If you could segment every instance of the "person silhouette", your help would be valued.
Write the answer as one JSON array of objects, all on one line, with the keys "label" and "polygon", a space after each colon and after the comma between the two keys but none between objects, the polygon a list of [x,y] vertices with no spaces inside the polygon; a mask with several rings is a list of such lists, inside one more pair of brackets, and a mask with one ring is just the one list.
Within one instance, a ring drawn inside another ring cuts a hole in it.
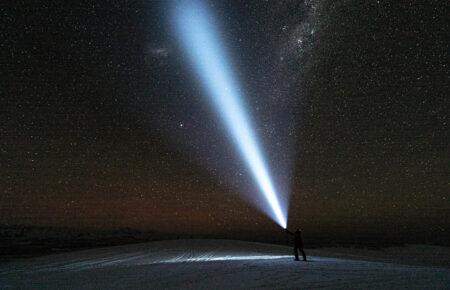
[{"label": "person silhouette", "polygon": [[294,251],[295,261],[299,261],[299,256],[298,251],[299,253],[299,250],[303,257],[303,261],[307,261],[305,252],[304,251],[303,247],[302,230],[300,229],[298,229],[293,233],[287,229],[286,228],[286,233],[293,235],[294,239]]}]

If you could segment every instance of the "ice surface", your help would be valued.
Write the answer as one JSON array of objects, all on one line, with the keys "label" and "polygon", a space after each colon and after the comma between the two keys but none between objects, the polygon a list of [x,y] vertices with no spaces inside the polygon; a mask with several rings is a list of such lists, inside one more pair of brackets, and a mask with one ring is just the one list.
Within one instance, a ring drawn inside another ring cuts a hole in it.
[{"label": "ice surface", "polygon": [[[0,265],[0,289],[181,289],[240,289],[257,288],[274,289],[317,288],[350,289],[450,289],[450,269],[445,268],[418,266],[409,266],[392,263],[373,261],[374,254],[365,261],[360,250],[356,260],[351,259],[351,255],[345,256],[345,251],[329,249],[325,251],[306,251],[313,254],[308,262],[294,262],[290,247],[238,241],[216,240],[180,240],[155,242],[80,251],[5,263]],[[335,250],[338,256],[332,254]]]}]

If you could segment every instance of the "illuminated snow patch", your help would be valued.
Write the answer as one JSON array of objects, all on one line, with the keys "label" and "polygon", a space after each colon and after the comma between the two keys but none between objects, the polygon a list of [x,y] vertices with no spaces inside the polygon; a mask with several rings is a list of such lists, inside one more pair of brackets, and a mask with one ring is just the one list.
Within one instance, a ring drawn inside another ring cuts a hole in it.
[{"label": "illuminated snow patch", "polygon": [[182,257],[170,259],[161,262],[166,263],[171,263],[192,262],[198,262],[221,261],[230,261],[253,260],[265,260],[280,259],[289,258],[292,256],[286,255],[244,255],[240,256],[232,255],[226,255],[222,256],[218,256],[200,257],[196,257],[182,258]]}]

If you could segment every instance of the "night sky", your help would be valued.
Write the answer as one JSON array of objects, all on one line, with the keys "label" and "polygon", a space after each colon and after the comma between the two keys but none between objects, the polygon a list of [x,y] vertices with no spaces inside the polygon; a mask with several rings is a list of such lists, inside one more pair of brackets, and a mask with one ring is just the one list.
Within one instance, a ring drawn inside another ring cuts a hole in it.
[{"label": "night sky", "polygon": [[[274,234],[282,230],[254,205],[257,189],[214,113],[205,102],[205,96],[172,30],[169,1],[94,1],[90,4],[60,1],[8,1],[0,6],[2,25],[0,37],[2,77],[0,111],[0,224],[19,224],[114,228],[125,227],[166,232],[234,235],[245,231]],[[450,133],[448,3],[444,1],[402,1],[330,0],[246,1],[206,1],[215,15],[240,83],[277,187],[290,198],[288,222],[290,228],[301,227],[310,234],[392,235],[424,237],[450,236]]]}]

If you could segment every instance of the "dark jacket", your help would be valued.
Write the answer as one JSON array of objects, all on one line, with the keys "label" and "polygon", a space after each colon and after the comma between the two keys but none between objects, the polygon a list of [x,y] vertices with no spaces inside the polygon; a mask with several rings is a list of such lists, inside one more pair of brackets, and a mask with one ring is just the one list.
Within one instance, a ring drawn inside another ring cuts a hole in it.
[{"label": "dark jacket", "polygon": [[303,244],[302,233],[300,230],[297,230],[293,233],[288,230],[286,230],[287,233],[294,236],[294,246],[298,248],[303,248]]},{"label": "dark jacket", "polygon": [[301,231],[295,231],[294,234],[294,245],[299,248],[303,248],[303,243]]}]

